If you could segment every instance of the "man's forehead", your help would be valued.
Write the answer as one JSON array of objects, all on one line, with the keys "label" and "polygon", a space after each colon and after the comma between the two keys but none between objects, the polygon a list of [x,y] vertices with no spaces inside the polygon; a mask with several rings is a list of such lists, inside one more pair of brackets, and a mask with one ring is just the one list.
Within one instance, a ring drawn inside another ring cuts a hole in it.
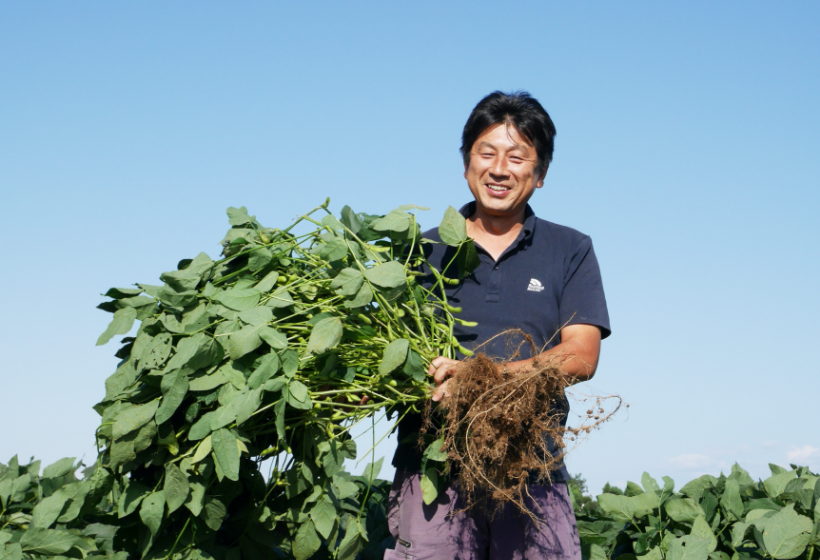
[{"label": "man's forehead", "polygon": [[520,133],[514,124],[501,122],[491,126],[484,130],[474,143],[474,147],[481,147],[504,148],[508,150],[512,150],[529,151],[535,149],[525,136]]}]

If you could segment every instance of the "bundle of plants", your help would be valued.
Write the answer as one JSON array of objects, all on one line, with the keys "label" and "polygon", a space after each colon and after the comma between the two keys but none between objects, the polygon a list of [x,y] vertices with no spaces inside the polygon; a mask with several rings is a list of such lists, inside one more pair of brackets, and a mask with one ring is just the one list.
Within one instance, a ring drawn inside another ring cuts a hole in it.
[{"label": "bundle of plants", "polygon": [[[344,460],[367,456],[378,442],[369,441],[370,450],[361,453],[349,432],[357,422],[372,421],[377,410],[402,415],[419,410],[429,398],[428,363],[438,355],[454,356],[459,344],[453,339],[454,311],[442,298],[445,283],[458,282],[476,263],[475,247],[467,235],[463,216],[450,207],[440,227],[448,244],[458,248],[449,269],[437,271],[425,261],[420,229],[409,205],[382,215],[356,213],[346,206],[336,219],[323,204],[284,229],[264,227],[243,208],[228,210],[231,227],[222,242],[222,258],[214,260],[202,253],[161,276],[163,285],[138,284],[133,288],[113,288],[105,294],[112,299],[99,307],[115,315],[97,344],[130,331],[135,321],[141,321],[136,336],[123,338],[117,370],[106,382],[106,397],[95,408],[103,417],[96,435],[99,451],[95,473],[105,497],[96,510],[101,522],[118,527],[113,548],[148,558],[213,557],[219,559],[273,557],[350,559],[380,543],[368,541],[377,527],[383,527],[384,503],[370,499],[381,461],[370,464],[362,478],[344,472]],[[423,287],[415,280],[424,266],[435,279],[434,286]]]},{"label": "bundle of plants", "polygon": [[[535,358],[529,367],[518,372],[506,368],[505,362],[490,358],[484,352],[478,352],[460,363],[448,384],[448,397],[442,400],[436,414],[429,406],[426,411],[424,433],[434,429],[436,415],[440,417],[438,449],[429,449],[425,454],[423,469],[426,487],[438,479],[440,472],[432,461],[446,462],[454,477],[466,508],[478,507],[489,508],[491,514],[510,503],[537,521],[540,516],[527,505],[528,486],[533,483],[542,484],[551,482],[554,471],[562,465],[566,447],[565,438],[574,441],[610,418],[621,405],[620,398],[575,395],[576,399],[594,404],[574,427],[567,428],[564,421],[568,408],[564,390],[577,381],[560,368],[567,357]],[[523,341],[512,354],[514,360],[519,357],[521,344],[528,344],[534,356],[540,354],[530,336],[518,329],[512,329],[496,336],[506,338],[510,347],[515,339]],[[608,411],[604,411],[604,400],[613,399],[618,403]],[[428,490],[428,502],[435,498],[435,492]]]}]

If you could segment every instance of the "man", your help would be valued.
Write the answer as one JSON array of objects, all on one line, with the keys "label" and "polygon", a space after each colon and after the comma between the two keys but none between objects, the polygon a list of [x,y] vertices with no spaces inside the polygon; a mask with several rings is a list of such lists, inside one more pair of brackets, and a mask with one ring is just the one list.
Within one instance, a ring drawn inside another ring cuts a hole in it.
[{"label": "man", "polygon": [[[475,327],[457,326],[456,335],[462,345],[502,359],[507,356],[507,341],[494,335],[517,327],[532,336],[542,358],[558,357],[562,370],[579,382],[591,378],[596,371],[601,340],[610,334],[609,320],[597,261],[589,237],[571,229],[536,218],[527,202],[536,190],[542,187],[552,157],[555,128],[543,106],[526,93],[505,94],[497,91],[481,100],[472,112],[464,128],[461,147],[467,183],[475,200],[460,209],[467,220],[467,234],[475,240],[481,263],[465,280],[447,289],[447,299],[465,310],[459,317],[479,324]],[[407,416],[399,426],[399,444],[392,464],[397,468],[389,506],[390,529],[396,540],[395,550],[386,551],[385,560],[460,559],[488,560],[550,558],[580,560],[580,546],[566,483],[569,477],[563,464],[553,473],[551,484],[530,484],[528,508],[538,513],[545,523],[538,524],[509,506],[493,517],[480,507],[460,512],[458,492],[450,485],[433,504],[423,505],[420,487],[421,454],[416,443],[421,418]],[[447,397],[447,381],[460,362],[440,356],[429,367],[437,388],[432,398],[435,402]],[[535,357],[527,345],[521,345],[519,359],[503,365],[511,371],[526,371]],[[436,244],[428,261],[441,270],[452,258],[452,248]],[[423,235],[439,241],[437,229]]]}]

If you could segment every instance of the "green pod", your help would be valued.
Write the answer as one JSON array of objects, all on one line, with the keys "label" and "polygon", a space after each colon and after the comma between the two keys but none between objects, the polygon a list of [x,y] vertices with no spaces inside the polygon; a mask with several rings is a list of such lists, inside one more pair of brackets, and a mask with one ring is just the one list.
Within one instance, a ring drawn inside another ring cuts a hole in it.
[{"label": "green pod", "polygon": [[441,279],[445,284],[452,285],[459,285],[460,281],[457,279],[450,278],[442,276],[441,275]]}]

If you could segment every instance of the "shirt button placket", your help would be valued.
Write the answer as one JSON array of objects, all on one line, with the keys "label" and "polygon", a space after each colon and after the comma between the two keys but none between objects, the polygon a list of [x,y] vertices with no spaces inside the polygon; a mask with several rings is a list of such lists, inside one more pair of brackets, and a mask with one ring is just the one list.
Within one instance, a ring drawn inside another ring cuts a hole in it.
[{"label": "shirt button placket", "polygon": [[488,289],[486,296],[486,302],[497,303],[500,299],[500,277],[499,264],[496,263],[491,270]]}]

